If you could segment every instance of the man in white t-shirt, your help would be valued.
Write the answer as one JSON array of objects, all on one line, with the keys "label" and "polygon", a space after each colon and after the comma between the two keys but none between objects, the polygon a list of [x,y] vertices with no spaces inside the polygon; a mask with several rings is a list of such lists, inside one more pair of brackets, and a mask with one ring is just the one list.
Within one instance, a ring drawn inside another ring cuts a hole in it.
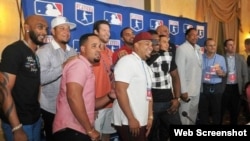
[{"label": "man in white t-shirt", "polygon": [[114,70],[115,82],[115,86],[117,97],[113,104],[113,110],[114,116],[113,123],[121,139],[125,141],[135,140],[142,141],[146,141],[146,137],[150,130],[152,123],[153,115],[152,106],[151,83],[150,69],[146,64],[145,60],[149,58],[152,51],[153,50],[151,41],[152,39],[151,35],[147,32],[142,32],[135,36],[133,43],[134,43],[134,49],[132,53],[121,58],[117,63]]}]

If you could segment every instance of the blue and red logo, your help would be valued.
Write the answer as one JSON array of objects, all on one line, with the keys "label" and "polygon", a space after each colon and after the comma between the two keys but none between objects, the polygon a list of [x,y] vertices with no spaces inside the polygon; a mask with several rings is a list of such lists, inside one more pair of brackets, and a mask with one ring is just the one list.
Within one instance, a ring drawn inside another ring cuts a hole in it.
[{"label": "blue and red logo", "polygon": [[111,49],[113,52],[119,49],[120,47],[120,40],[112,39],[110,39],[107,45],[107,47]]},{"label": "blue and red logo", "polygon": [[138,14],[134,13],[130,13],[130,25],[131,29],[132,29],[137,32],[143,30],[144,26],[143,21],[144,23],[143,19],[143,15]]},{"label": "blue and red logo", "polygon": [[104,11],[104,19],[110,23],[110,24],[115,25],[122,25],[122,14],[121,13],[117,13],[109,11]]},{"label": "blue and red logo", "polygon": [[161,25],[165,25],[164,24],[163,20],[155,19],[150,19],[150,29],[156,30],[157,27]]},{"label": "blue and red logo", "polygon": [[169,30],[172,35],[177,35],[179,32],[179,21],[171,20],[169,20]]},{"label": "blue and red logo", "polygon": [[84,25],[89,25],[94,23],[94,6],[81,3],[77,2],[75,4],[75,20],[81,24]]},{"label": "blue and red logo", "polygon": [[49,16],[53,17],[62,16],[63,14],[63,5],[64,4],[60,3],[45,1],[34,1],[34,8],[35,14],[45,16]]},{"label": "blue and red logo", "polygon": [[205,27],[200,25],[197,25],[196,28],[198,32],[198,37],[201,38],[199,39],[204,38],[205,34],[204,31],[205,33]]}]

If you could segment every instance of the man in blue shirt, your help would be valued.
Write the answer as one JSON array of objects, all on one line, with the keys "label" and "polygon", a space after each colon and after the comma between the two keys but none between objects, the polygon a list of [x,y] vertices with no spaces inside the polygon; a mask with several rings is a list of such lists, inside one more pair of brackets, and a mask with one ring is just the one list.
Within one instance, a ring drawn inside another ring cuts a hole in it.
[{"label": "man in blue shirt", "polygon": [[227,71],[224,57],[216,53],[217,49],[215,42],[212,38],[208,38],[204,43],[205,49],[206,50],[202,57],[203,57],[202,74],[202,83],[203,91],[201,91],[200,99],[199,104],[199,124],[210,124],[210,114],[212,118],[212,124],[220,124],[221,114],[221,105],[223,89],[222,78],[225,77]]}]

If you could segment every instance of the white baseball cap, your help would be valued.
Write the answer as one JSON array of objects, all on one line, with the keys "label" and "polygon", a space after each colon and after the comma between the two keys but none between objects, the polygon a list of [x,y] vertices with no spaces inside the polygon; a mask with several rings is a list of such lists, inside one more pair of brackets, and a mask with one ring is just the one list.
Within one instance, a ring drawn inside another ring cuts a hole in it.
[{"label": "white baseball cap", "polygon": [[59,25],[64,24],[68,24],[70,28],[70,29],[74,29],[76,26],[76,24],[71,22],[69,22],[67,18],[62,16],[57,16],[59,17],[54,17],[56,18],[52,19],[51,24],[51,28],[53,28]]}]

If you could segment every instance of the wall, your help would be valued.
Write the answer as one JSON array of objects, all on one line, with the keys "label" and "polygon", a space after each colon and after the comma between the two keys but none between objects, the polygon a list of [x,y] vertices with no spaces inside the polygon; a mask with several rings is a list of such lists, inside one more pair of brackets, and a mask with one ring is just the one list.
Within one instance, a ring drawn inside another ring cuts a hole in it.
[{"label": "wall", "polygon": [[[0,0],[0,56],[1,58],[1,53],[4,48],[10,43],[19,39],[19,31],[20,23],[16,0]],[[18,3],[20,3],[20,0],[18,0]]]},{"label": "wall", "polygon": [[124,6],[131,7],[144,10],[144,0],[97,0],[99,1],[111,4],[114,4]]},{"label": "wall", "polygon": [[239,51],[242,52],[243,52],[245,48],[244,45],[244,41],[246,38],[250,38],[250,20],[249,16],[250,10],[250,1],[248,0],[241,0],[241,24],[242,28],[241,26],[241,31],[239,31],[239,47],[240,47]]},{"label": "wall", "polygon": [[151,9],[153,12],[157,12],[169,15],[176,16],[180,16],[191,19],[195,20],[195,16],[196,10],[195,12],[196,6],[196,0],[162,0],[152,0],[150,1],[151,5]]}]

